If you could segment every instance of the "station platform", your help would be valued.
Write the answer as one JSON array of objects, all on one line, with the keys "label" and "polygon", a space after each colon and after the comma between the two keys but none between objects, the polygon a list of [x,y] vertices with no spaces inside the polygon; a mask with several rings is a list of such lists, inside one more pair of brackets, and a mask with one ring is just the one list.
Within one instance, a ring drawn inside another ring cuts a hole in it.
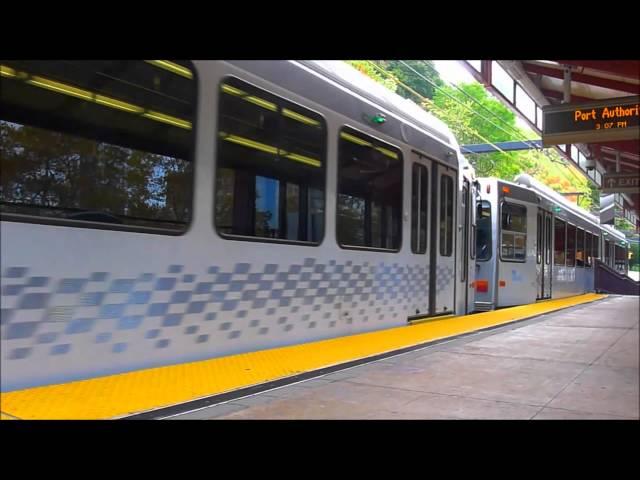
[{"label": "station platform", "polygon": [[[54,385],[2,393],[0,399],[3,419],[222,418],[549,418],[559,414],[604,418],[638,418],[638,298],[590,294],[465,316],[444,318],[413,325],[309,343]],[[456,412],[438,411],[438,406],[451,408]],[[590,398],[603,406],[591,406]],[[596,390],[594,394],[585,394],[585,389]]]}]

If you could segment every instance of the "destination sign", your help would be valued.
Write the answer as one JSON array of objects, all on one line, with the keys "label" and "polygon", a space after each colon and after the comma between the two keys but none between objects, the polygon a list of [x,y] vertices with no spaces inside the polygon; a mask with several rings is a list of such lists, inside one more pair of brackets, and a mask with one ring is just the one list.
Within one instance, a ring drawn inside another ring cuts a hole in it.
[{"label": "destination sign", "polygon": [[572,143],[595,143],[604,141],[617,140],[637,139],[640,135],[640,97],[634,96],[579,104],[566,104],[543,107],[543,146]]}]

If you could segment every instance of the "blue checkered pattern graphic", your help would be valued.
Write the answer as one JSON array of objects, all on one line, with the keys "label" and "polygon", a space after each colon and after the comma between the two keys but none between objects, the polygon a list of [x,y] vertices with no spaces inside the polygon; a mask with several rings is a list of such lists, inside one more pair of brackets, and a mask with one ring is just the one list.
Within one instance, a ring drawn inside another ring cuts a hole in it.
[{"label": "blue checkered pattern graphic", "polygon": [[[347,323],[366,323],[427,311],[428,266],[389,264],[318,262],[311,257],[298,264],[289,265],[236,263],[229,271],[213,265],[196,272],[185,272],[183,265],[170,265],[165,273],[142,272],[134,278],[113,278],[109,272],[92,272],[81,278],[52,278],[19,266],[5,268],[2,274],[2,303],[0,321],[3,360],[25,360],[37,350],[48,355],[74,355],[76,343],[107,345],[114,356],[133,351],[146,341],[145,348],[171,349],[177,337],[189,337],[194,344],[206,344],[214,339],[235,342],[249,331],[265,336],[284,337],[301,329],[324,329],[328,332],[338,324],[342,312],[349,311]],[[453,279],[453,269],[437,267],[437,291],[444,289]],[[139,332],[138,343],[121,339],[127,332]]]}]

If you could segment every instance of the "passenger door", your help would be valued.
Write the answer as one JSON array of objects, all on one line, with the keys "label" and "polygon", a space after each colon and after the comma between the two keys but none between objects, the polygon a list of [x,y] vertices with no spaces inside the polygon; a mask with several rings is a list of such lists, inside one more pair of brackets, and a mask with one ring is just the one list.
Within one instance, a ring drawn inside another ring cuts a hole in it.
[{"label": "passenger door", "polygon": [[430,288],[430,315],[453,314],[456,285],[456,232],[454,227],[457,223],[456,215],[457,183],[457,172],[449,167],[438,164],[434,162],[431,169],[431,229],[430,268],[429,284]]},{"label": "passenger door", "polygon": [[541,208],[538,208],[537,218],[536,255],[537,289],[537,300],[551,298],[551,229],[551,214]]}]

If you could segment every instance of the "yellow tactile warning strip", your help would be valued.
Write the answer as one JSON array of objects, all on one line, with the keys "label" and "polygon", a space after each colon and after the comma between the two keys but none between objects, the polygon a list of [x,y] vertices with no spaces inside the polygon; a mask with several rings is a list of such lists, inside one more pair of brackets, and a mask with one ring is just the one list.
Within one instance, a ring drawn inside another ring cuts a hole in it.
[{"label": "yellow tactile warning strip", "polygon": [[176,404],[229,391],[384,353],[509,322],[600,299],[607,295],[587,294],[578,296],[464,316],[450,317],[412,325],[290,346],[235,355],[196,362],[161,367],[67,383],[0,393],[2,418],[35,419],[109,419]]}]

